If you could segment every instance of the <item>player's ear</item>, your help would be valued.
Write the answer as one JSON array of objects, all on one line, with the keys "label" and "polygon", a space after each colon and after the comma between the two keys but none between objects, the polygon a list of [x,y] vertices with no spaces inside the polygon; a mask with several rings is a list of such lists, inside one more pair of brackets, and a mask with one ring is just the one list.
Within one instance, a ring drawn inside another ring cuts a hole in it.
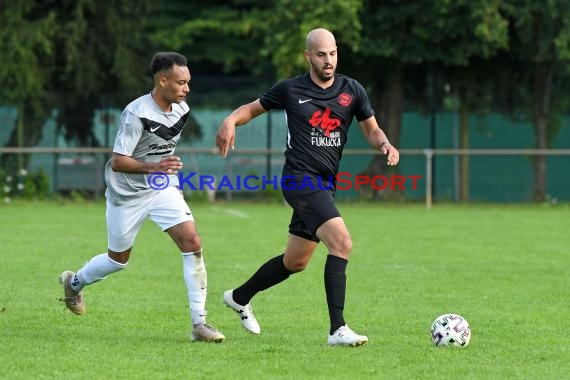
[{"label": "player's ear", "polygon": [[309,59],[310,52],[308,50],[304,50],[303,54],[306,61],[308,63],[310,62]]},{"label": "player's ear", "polygon": [[167,77],[163,75],[159,77],[159,82],[161,86],[161,87],[165,87],[166,86],[167,78]]}]

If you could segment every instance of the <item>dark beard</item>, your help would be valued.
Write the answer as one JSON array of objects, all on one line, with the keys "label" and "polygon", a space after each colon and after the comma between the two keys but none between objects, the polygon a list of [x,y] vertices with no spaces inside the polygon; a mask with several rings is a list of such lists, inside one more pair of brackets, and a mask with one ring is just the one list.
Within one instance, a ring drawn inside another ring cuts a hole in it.
[{"label": "dark beard", "polygon": [[318,72],[317,75],[321,81],[326,82],[332,79],[335,75],[335,71],[333,71],[330,77],[325,76],[324,72],[320,71],[322,72]]}]

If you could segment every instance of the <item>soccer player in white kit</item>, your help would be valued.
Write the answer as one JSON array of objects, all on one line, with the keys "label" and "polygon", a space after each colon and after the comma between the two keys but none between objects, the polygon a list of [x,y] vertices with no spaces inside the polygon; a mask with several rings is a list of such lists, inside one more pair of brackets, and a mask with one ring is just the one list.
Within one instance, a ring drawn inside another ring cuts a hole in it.
[{"label": "soccer player in white kit", "polygon": [[[201,242],[192,213],[178,188],[177,171],[183,167],[180,158],[173,155],[176,145],[189,113],[189,107],[185,100],[188,93],[191,76],[184,56],[174,52],[159,52],[151,59],[150,70],[154,77],[154,89],[149,93],[138,98],[129,104],[122,113],[111,160],[106,164],[105,171],[107,209],[106,214],[108,237],[108,251],[95,256],[75,273],[71,271],[64,271],[59,277],[64,289],[64,301],[68,309],[79,316],[86,312],[82,289],[87,285],[97,282],[126,267],[138,232],[145,219],[149,218],[170,235],[180,250],[182,255],[184,280],[188,291],[190,313],[193,326],[191,336],[191,341],[222,342],[226,337],[206,322],[207,275],[203,259]],[[161,172],[165,175],[157,182],[156,172]]]}]

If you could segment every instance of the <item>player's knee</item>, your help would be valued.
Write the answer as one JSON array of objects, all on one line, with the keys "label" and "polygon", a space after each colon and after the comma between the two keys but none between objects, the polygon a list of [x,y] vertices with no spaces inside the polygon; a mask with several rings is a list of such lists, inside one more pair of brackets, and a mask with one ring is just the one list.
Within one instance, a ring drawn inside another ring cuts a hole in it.
[{"label": "player's knee", "polygon": [[201,239],[199,235],[198,234],[194,234],[193,236],[183,238],[179,241],[178,245],[182,252],[195,252],[200,250],[201,248]]},{"label": "player's knee", "polygon": [[123,264],[126,266],[128,263],[129,257],[130,259],[131,248],[121,252],[117,252],[109,250],[108,251],[108,257],[113,261],[119,264]]},{"label": "player's knee", "polygon": [[350,254],[352,250],[353,246],[352,240],[350,235],[346,235],[339,238],[330,244],[329,250],[342,257],[347,258]]},{"label": "player's knee", "polygon": [[307,266],[307,264],[305,263],[294,263],[293,265],[289,266],[287,266],[287,269],[293,273],[297,273],[303,271]]},{"label": "player's knee", "polygon": [[299,272],[305,269],[308,265],[308,260],[296,259],[298,260],[289,260],[284,260],[284,264],[287,269],[292,272],[295,273]]}]

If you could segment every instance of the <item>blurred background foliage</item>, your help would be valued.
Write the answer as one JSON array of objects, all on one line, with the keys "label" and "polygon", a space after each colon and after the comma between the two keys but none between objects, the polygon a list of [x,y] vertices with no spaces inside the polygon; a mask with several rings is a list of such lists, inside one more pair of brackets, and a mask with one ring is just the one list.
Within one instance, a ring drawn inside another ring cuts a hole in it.
[{"label": "blurred background foliage", "polygon": [[[568,88],[570,72],[570,2],[566,0],[415,0],[409,1],[387,0],[256,0],[204,1],[196,0],[160,2],[148,0],[14,0],[0,3],[0,104],[18,109],[16,125],[1,126],[13,129],[6,146],[35,146],[41,138],[44,121],[54,115],[66,138],[82,146],[102,145],[93,134],[93,119],[97,109],[123,108],[130,100],[153,87],[147,64],[155,51],[176,50],[189,57],[193,88],[201,107],[230,108],[252,100],[279,79],[307,71],[302,55],[307,31],[317,27],[329,28],[336,36],[340,55],[338,71],[354,77],[364,84],[371,96],[379,120],[394,144],[399,145],[403,111],[412,109],[427,112],[448,109],[458,113],[461,121],[461,147],[468,148],[469,114],[494,112],[530,121],[534,127],[534,148],[548,148],[560,125],[559,116],[569,110]],[[544,199],[545,156],[537,156],[534,163],[535,199]],[[26,162],[14,155],[1,155],[0,166],[7,172],[15,172],[26,167]],[[370,174],[386,171],[379,159],[373,158],[366,170]],[[193,119],[187,133],[199,136],[200,126]]]}]

